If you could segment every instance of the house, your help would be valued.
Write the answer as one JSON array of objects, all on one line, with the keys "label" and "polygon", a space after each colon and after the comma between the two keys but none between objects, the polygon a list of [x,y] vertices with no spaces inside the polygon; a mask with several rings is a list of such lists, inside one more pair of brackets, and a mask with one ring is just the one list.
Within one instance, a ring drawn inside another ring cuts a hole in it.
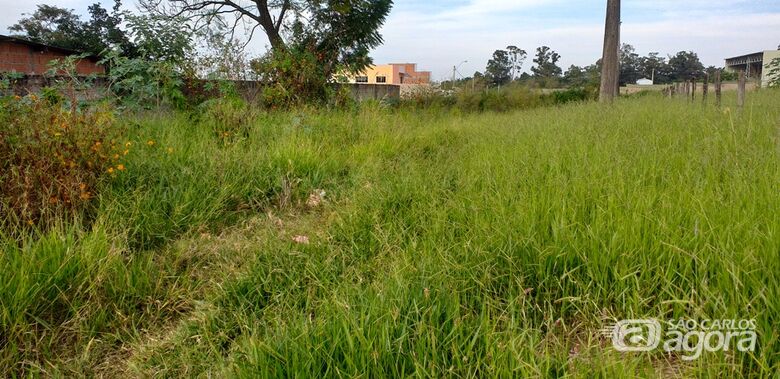
[{"label": "house", "polygon": [[653,80],[645,78],[644,78],[637,80],[636,84],[642,86],[650,86],[654,84]]},{"label": "house", "polygon": [[769,50],[760,52],[728,58],[725,61],[725,69],[734,72],[744,72],[748,79],[760,79],[762,88],[768,86],[770,79],[770,71],[768,68],[773,60],[780,58],[780,50]]},{"label": "house", "polygon": [[347,75],[347,82],[352,83],[375,84],[402,85],[413,84],[430,84],[431,72],[427,71],[417,71],[416,64],[410,63],[404,63],[400,64],[395,64],[373,65],[357,75]]},{"label": "house", "polygon": [[[81,52],[43,44],[20,38],[0,35],[0,73],[7,72],[15,72],[32,76],[45,74],[48,70],[51,61],[65,58],[69,56],[82,54]],[[99,64],[97,57],[88,57],[83,59],[78,60],[76,64],[76,71],[78,75],[105,74],[105,68]]]}]

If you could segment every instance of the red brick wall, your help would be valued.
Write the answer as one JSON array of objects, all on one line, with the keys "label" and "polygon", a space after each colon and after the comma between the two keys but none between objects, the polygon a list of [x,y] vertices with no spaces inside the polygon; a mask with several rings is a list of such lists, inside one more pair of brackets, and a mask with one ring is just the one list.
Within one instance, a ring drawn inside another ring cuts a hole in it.
[{"label": "red brick wall", "polygon": [[[34,74],[38,75],[46,73],[49,68],[48,63],[53,60],[66,58],[67,54],[49,51],[39,51],[29,46],[23,44],[6,41],[0,41],[0,72],[14,71],[25,74]],[[76,70],[79,75],[104,74],[105,70],[102,66],[95,63],[88,59],[82,59],[77,62]]]}]

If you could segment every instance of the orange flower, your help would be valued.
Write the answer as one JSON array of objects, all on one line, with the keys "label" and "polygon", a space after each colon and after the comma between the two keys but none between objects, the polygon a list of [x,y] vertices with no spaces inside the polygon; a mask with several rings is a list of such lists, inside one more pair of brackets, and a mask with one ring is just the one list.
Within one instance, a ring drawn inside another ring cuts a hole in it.
[{"label": "orange flower", "polygon": [[88,192],[83,192],[80,194],[80,198],[83,200],[89,200],[91,198],[91,194]]},{"label": "orange flower", "polygon": [[117,168],[119,171],[123,171],[125,170],[125,166],[123,164],[119,164],[118,166],[117,164]]},{"label": "orange flower", "polygon": [[82,192],[86,189],[87,185],[85,183],[81,183],[79,186],[79,187]]},{"label": "orange flower", "polygon": [[114,154],[113,158],[114,160],[118,160],[119,158],[119,154]]}]

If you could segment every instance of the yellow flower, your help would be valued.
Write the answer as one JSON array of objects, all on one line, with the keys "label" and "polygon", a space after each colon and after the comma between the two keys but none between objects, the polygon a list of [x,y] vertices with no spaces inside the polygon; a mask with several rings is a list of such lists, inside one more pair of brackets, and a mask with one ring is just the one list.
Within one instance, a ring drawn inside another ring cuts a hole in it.
[{"label": "yellow flower", "polygon": [[123,171],[125,170],[125,166],[123,164],[119,164],[118,166],[117,164],[117,168],[119,171]]},{"label": "yellow flower", "polygon": [[128,155],[129,151],[130,150],[124,150],[123,155]]},{"label": "yellow flower", "polygon": [[79,186],[81,191],[83,191],[86,189],[87,185],[84,183],[80,183],[80,185]]},{"label": "yellow flower", "polygon": [[169,147],[167,150],[168,153],[171,154],[173,153],[174,149]]},{"label": "yellow flower", "polygon": [[119,154],[114,154],[113,159],[115,160],[119,159]]},{"label": "yellow flower", "polygon": [[91,194],[88,192],[83,192],[80,194],[80,198],[83,200],[89,200],[91,198]]},{"label": "yellow flower", "polygon": [[152,146],[156,143],[152,140],[148,140],[150,141],[147,141],[147,145]]},{"label": "yellow flower", "polygon": [[129,147],[133,144],[132,143],[128,141],[128,142],[125,143],[125,147]]},{"label": "yellow flower", "polygon": [[34,224],[33,220],[28,220],[27,223],[28,225],[32,226]]},{"label": "yellow flower", "polygon": [[13,97],[15,98],[14,99],[18,101],[19,100],[21,100],[21,97],[17,95]]},{"label": "yellow flower", "polygon": [[115,168],[112,167],[108,168],[107,172],[110,174],[113,174],[115,170],[113,169]]}]

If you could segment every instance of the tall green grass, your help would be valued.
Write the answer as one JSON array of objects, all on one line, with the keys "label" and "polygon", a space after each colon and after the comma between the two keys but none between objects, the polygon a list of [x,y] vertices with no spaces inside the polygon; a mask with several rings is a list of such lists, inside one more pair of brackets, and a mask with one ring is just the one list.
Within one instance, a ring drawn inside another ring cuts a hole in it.
[{"label": "tall green grass", "polygon": [[[623,100],[610,107],[589,103],[511,113],[468,115],[365,107],[351,112],[307,111],[258,115],[245,132],[224,139],[218,126],[182,115],[140,118],[130,126],[135,148],[127,159],[127,170],[101,191],[96,219],[88,226],[66,225],[19,242],[4,239],[0,261],[2,316],[0,366],[5,374],[146,376],[325,377],[442,377],[587,377],[686,376],[769,377],[780,371],[780,344],[778,340],[780,249],[780,154],[780,93],[765,90],[751,95],[745,110],[722,109],[652,96]],[[659,353],[618,354],[598,331],[611,320],[642,318],[757,319],[759,341],[756,353],[707,353],[693,363]],[[314,188],[327,191],[325,206],[314,209],[303,204]],[[308,245],[290,241],[297,234],[311,237]]]}]

